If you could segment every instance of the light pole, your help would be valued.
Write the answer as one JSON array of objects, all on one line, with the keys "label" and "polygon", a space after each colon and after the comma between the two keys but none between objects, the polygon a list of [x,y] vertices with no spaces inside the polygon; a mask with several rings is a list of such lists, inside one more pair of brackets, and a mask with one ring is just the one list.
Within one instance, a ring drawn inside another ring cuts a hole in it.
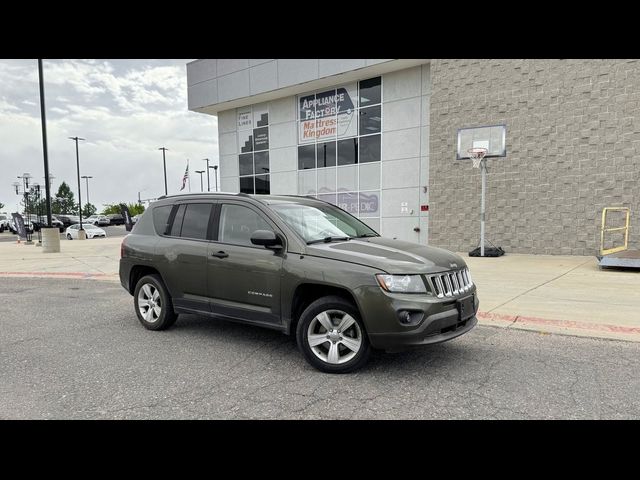
[{"label": "light pole", "polygon": [[201,192],[203,192],[203,173],[206,171],[204,170],[200,170],[198,171],[194,171],[199,174],[200,174],[201,180]]},{"label": "light pole", "polygon": [[214,169],[215,175],[215,191],[218,192],[218,186],[217,173],[218,165],[214,165],[212,168]]},{"label": "light pole", "polygon": [[[42,133],[45,179],[48,179],[50,176],[48,160],[48,153],[46,129],[45,99],[44,94],[44,89],[43,70],[42,59],[38,59],[39,85],[40,101],[41,113]],[[51,194],[48,180],[45,184],[46,205],[47,215],[47,227],[52,228]],[[53,252],[57,252],[59,250],[54,246]]]},{"label": "light pole", "polygon": [[169,149],[165,147],[161,147],[157,150],[162,150],[163,154],[163,161],[164,177],[165,195],[167,195],[167,184],[166,165],[166,161],[165,152]]},{"label": "light pole", "polygon": [[207,170],[206,168],[207,176],[207,181],[208,193],[210,190],[210,181],[209,168],[211,168],[209,165],[209,160],[210,159],[206,158],[202,160],[207,162]]},{"label": "light pole", "polygon": [[80,179],[79,158],[78,141],[80,140],[84,141],[86,139],[79,137],[67,137],[70,139],[74,140],[76,148],[77,172],[78,194],[79,204],[80,208],[79,209],[79,218],[80,228],[78,234],[78,239],[82,240],[86,239],[86,235],[83,229],[82,220],[81,195],[81,183]]},{"label": "light pole", "polygon": [[89,197],[89,185],[88,183],[89,179],[94,178],[91,176],[83,176],[80,178],[84,178],[86,181],[87,200],[87,204],[91,203],[90,202]]}]

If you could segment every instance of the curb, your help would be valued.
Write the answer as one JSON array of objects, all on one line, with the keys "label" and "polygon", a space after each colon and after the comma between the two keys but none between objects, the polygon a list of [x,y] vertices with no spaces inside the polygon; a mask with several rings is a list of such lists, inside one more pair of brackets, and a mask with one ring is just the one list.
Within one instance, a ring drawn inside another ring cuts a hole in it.
[{"label": "curb", "polygon": [[568,330],[577,330],[584,333],[590,333],[596,336],[599,334],[612,334],[619,338],[623,338],[635,341],[640,341],[640,327],[634,327],[608,324],[584,322],[569,320],[563,320],[524,316],[492,313],[484,312],[477,312],[478,319],[485,321],[489,324],[501,325],[507,327],[517,328],[522,327],[549,327]]},{"label": "curb", "polygon": [[113,274],[82,272],[0,272],[0,276],[15,277],[47,277],[58,278],[62,277],[81,278],[85,278],[108,279],[119,275],[115,273]]}]

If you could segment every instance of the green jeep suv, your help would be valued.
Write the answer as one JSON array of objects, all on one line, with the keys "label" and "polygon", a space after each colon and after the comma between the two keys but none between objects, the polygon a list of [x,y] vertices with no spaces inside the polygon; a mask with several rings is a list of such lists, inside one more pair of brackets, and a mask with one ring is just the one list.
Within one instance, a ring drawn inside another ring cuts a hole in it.
[{"label": "green jeep suv", "polygon": [[471,330],[477,323],[478,300],[475,287],[463,258],[446,250],[382,237],[361,221],[334,205],[310,197],[204,193],[160,197],[142,216],[122,242],[119,274],[122,285],[134,297],[135,311],[143,326],[151,330],[162,330],[171,326],[181,312],[239,321],[274,329],[296,336],[298,346],[310,364],[324,372],[341,373],[352,371],[365,364],[372,348],[392,351],[450,340]]}]

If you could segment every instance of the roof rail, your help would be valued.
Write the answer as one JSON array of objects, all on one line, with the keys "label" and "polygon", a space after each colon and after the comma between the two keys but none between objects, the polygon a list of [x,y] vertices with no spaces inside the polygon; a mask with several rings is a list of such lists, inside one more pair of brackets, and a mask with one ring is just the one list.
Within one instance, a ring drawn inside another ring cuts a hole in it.
[{"label": "roof rail", "polygon": [[222,192],[195,192],[181,193],[169,195],[163,195],[157,198],[157,200],[168,198],[178,197],[182,196],[205,195],[228,195],[241,196],[245,196],[249,197],[249,195],[245,193],[239,192],[241,193],[235,192]]}]

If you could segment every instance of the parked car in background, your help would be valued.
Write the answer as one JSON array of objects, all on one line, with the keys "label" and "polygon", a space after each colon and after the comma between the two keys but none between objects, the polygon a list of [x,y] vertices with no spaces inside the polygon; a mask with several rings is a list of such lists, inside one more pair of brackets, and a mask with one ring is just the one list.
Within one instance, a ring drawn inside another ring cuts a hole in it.
[{"label": "parked car in background", "polygon": [[[34,232],[34,227],[32,222],[31,222],[26,218],[24,218],[24,222],[27,233],[29,233],[30,234]],[[9,222],[9,231],[14,234],[18,234],[16,223],[15,225],[15,221],[12,217]]]},{"label": "parked car in background", "polygon": [[62,222],[65,229],[70,226],[74,224],[79,222],[79,218],[74,220],[68,215],[55,215],[56,219]]},{"label": "parked car in background", "polygon": [[[83,224],[83,229],[86,233],[87,238],[89,239],[97,237],[106,237],[106,232],[102,228],[95,226],[91,224]],[[77,239],[78,237],[78,233],[80,228],[80,224],[74,224],[67,228],[65,233],[68,240]]]},{"label": "parked car in background", "polygon": [[111,214],[106,216],[110,220],[110,225],[124,225],[125,221],[124,217],[120,214]]},{"label": "parked car in background", "polygon": [[[42,227],[46,227],[47,223],[47,216],[42,216],[40,217],[32,217],[32,221],[33,225],[35,231],[39,231]],[[64,223],[62,222],[54,216],[52,214],[52,227],[58,228],[61,233],[65,231]]]},{"label": "parked car in background", "polygon": [[110,222],[109,218],[103,215],[92,215],[86,219],[86,223],[90,223],[97,226],[105,226],[110,224]]},{"label": "parked car in background", "polygon": [[9,224],[11,217],[9,214],[5,213],[0,213],[0,233],[4,232],[4,231],[9,229]]}]

